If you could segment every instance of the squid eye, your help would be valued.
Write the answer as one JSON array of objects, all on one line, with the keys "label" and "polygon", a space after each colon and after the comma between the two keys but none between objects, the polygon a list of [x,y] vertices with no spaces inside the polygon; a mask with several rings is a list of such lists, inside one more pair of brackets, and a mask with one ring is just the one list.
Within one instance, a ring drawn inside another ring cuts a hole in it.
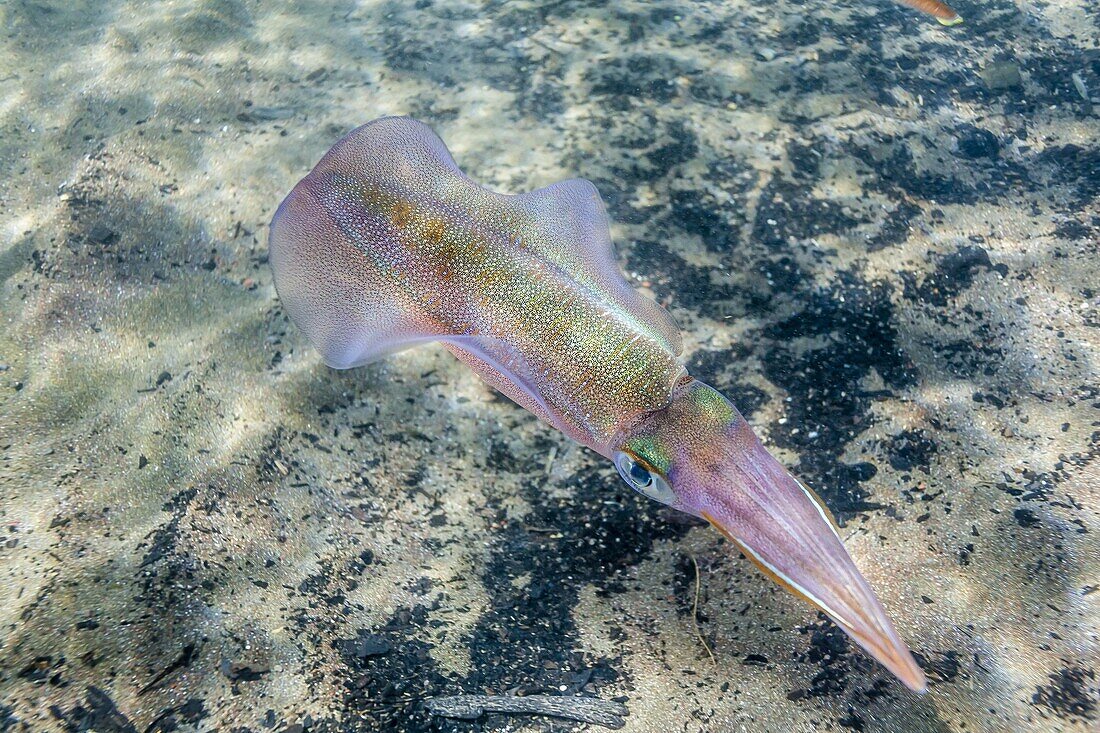
[{"label": "squid eye", "polygon": [[614,458],[615,465],[622,479],[632,488],[647,497],[665,504],[671,504],[676,498],[666,480],[659,474],[649,469],[629,454],[620,451]]},{"label": "squid eye", "polygon": [[651,473],[640,464],[632,461],[629,470],[629,478],[631,482],[640,487],[649,486],[653,481],[653,477]]}]

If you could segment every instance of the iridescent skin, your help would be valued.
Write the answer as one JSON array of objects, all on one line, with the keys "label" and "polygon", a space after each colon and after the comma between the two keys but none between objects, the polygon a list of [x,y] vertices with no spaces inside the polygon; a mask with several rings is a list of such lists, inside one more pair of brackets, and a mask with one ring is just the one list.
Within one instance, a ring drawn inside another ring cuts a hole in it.
[{"label": "iridescent skin", "polygon": [[769,576],[831,617],[864,648],[914,690],[925,690],[925,678],[846,552],[830,514],[818,498],[770,456],[732,404],[713,389],[689,377],[679,360],[680,335],[666,311],[631,288],[619,272],[602,201],[590,182],[570,179],[524,195],[506,196],[478,186],[458,169],[442,141],[425,125],[407,118],[382,118],[357,129],[335,145],[283,202],[271,223],[270,258],[279,295],[289,314],[333,368],[350,368],[418,343],[439,341],[495,388],[577,441],[612,459],[628,484],[648,496],[710,521]]}]

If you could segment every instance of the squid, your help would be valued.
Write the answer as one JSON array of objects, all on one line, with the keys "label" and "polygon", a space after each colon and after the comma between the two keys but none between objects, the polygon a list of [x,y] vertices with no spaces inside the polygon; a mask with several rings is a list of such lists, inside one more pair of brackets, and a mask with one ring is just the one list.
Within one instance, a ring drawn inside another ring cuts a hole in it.
[{"label": "squid", "polygon": [[565,180],[528,193],[504,195],[480,186],[461,171],[441,139],[426,125],[410,118],[386,117],[359,127],[338,142],[280,204],[270,226],[269,255],[278,296],[287,313],[328,366],[347,370],[421,343],[438,342],[495,389],[572,439],[612,461],[625,483],[645,496],[708,521],[767,576],[826,615],[914,692],[927,690],[925,676],[843,545],[837,524],[819,496],[788,472],[766,449],[734,405],[713,388],[691,377],[680,360],[682,336],[669,312],[631,287],[619,270],[603,202],[594,184],[582,179]]}]

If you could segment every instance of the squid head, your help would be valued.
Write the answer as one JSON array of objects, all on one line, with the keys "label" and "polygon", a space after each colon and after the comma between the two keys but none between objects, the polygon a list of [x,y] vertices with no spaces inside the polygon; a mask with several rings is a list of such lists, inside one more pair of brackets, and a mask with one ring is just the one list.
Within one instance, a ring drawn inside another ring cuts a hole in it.
[{"label": "squid head", "polygon": [[923,692],[928,688],[924,674],[900,638],[878,600],[844,548],[834,519],[817,495],[792,476],[771,456],[733,405],[716,390],[696,380],[687,379],[674,390],[672,402],[666,409],[649,414],[617,436],[612,456],[619,473],[630,486],[653,499],[707,520],[729,539],[770,578],[827,615],[857,643],[914,691]]}]

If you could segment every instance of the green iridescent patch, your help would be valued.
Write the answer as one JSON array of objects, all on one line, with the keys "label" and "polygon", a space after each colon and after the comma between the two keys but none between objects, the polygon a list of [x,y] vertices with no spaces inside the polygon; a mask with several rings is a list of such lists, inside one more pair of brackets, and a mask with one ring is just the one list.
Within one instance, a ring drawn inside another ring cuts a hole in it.
[{"label": "green iridescent patch", "polygon": [[690,394],[691,401],[698,409],[698,414],[711,423],[715,423],[725,426],[737,419],[737,414],[729,401],[724,398],[721,394],[712,388],[702,383],[696,383]]},{"label": "green iridescent patch", "polygon": [[671,451],[658,439],[652,436],[638,436],[625,443],[624,450],[634,456],[650,468],[654,469],[663,475],[667,475],[671,465]]}]

